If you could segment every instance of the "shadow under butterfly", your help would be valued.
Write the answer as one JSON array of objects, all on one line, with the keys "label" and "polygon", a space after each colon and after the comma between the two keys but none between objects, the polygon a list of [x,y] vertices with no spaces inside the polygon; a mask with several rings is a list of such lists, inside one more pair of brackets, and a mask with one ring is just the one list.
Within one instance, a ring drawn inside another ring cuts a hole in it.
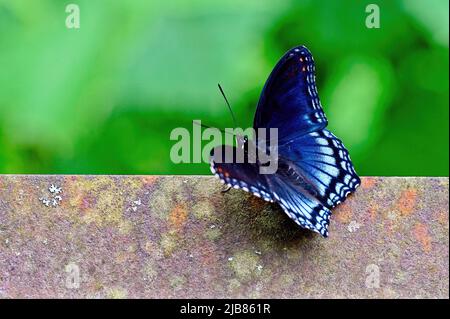
[{"label": "shadow under butterfly", "polygon": [[[278,203],[289,217],[302,227],[320,233],[323,237],[328,237],[328,228],[332,209],[339,204],[360,185],[360,179],[354,169],[348,152],[341,141],[326,128],[328,123],[320,102],[315,82],[315,69],[313,57],[305,46],[299,46],[288,51],[277,64],[266,82],[261,94],[257,107],[253,125],[256,132],[258,128],[278,128],[277,152],[278,156],[278,170],[273,174],[260,174],[261,163],[257,160],[240,162],[223,163],[222,154],[231,153],[236,154],[237,150],[235,146],[224,145],[214,148],[211,153],[211,172],[230,187],[242,189],[267,201]],[[245,150],[252,141],[239,137]],[[263,145],[270,145],[269,140]]]}]

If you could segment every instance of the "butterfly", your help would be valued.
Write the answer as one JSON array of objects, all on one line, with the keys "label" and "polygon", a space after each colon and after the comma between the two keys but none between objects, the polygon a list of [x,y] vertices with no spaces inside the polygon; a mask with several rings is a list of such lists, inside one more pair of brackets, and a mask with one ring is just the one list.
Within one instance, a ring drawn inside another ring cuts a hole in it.
[{"label": "butterfly", "polygon": [[[312,54],[305,46],[299,46],[288,51],[278,62],[265,83],[255,113],[253,128],[278,129],[278,168],[274,174],[260,174],[260,162],[224,163],[216,155],[227,153],[237,154],[237,147],[228,145],[222,145],[212,149],[210,161],[212,173],[230,187],[242,189],[270,202],[278,203],[287,215],[300,226],[328,237],[328,228],[332,209],[345,200],[360,184],[360,179],[356,173],[347,150],[340,139],[326,129],[328,122],[320,102],[315,80],[315,66]],[[243,146],[248,146],[249,140],[245,138]]]}]

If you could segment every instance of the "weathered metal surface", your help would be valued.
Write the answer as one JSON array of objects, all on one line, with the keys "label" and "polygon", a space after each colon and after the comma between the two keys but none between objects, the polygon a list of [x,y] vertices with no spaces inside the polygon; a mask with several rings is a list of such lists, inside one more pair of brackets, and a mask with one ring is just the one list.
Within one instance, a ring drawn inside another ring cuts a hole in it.
[{"label": "weathered metal surface", "polygon": [[262,298],[345,297],[403,298],[410,297],[449,298],[449,201],[448,178],[363,178],[362,187],[333,213],[328,240],[299,228],[278,208],[239,190],[221,193],[222,185],[212,177],[186,176],[0,176],[0,298],[70,297],[193,298],[236,297]]}]

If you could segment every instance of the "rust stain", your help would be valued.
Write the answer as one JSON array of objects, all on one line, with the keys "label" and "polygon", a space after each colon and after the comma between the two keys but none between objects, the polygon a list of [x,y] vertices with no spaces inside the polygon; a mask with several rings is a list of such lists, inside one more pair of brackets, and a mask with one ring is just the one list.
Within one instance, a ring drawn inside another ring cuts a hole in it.
[{"label": "rust stain", "polygon": [[88,193],[83,194],[85,195],[79,197],[79,203],[78,207],[84,212],[89,209],[91,209],[95,207],[95,202],[96,202],[95,198]]},{"label": "rust stain", "polygon": [[400,212],[402,216],[409,216],[413,211],[416,203],[417,197],[417,190],[415,189],[407,189],[401,193],[398,203],[398,209]]},{"label": "rust stain", "polygon": [[364,189],[369,189],[373,188],[376,184],[376,179],[372,177],[363,177],[361,181],[361,187]]},{"label": "rust stain", "polygon": [[422,223],[418,222],[415,226],[413,230],[413,233],[416,239],[421,243],[423,251],[427,253],[431,251],[431,238],[428,232],[428,230],[427,226]]},{"label": "rust stain", "polygon": [[150,185],[157,181],[158,177],[159,176],[146,176],[142,177],[142,182],[146,185]]},{"label": "rust stain", "polygon": [[375,221],[378,214],[379,206],[377,204],[374,204],[370,205],[369,211],[370,215],[370,219],[371,221]]},{"label": "rust stain", "polygon": [[177,206],[173,208],[169,215],[169,223],[170,227],[179,230],[184,226],[187,220],[188,213],[184,205],[177,205]]},{"label": "rust stain", "polygon": [[68,183],[75,182],[77,180],[78,176],[74,175],[71,175],[64,177],[64,181]]},{"label": "rust stain", "polygon": [[352,210],[350,206],[347,202],[343,202],[345,203],[340,204],[336,210],[335,216],[336,220],[337,220],[342,223],[349,223],[351,220],[353,214]]},{"label": "rust stain", "polygon": [[440,224],[446,226],[444,225],[448,225],[449,221],[448,220],[448,213],[442,211],[438,213],[437,219]]}]

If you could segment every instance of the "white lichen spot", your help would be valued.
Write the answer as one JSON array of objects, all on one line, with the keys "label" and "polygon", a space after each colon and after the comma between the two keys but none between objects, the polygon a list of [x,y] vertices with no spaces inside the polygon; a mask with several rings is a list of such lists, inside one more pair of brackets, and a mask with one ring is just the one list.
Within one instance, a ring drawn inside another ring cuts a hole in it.
[{"label": "white lichen spot", "polygon": [[62,200],[62,196],[58,194],[62,194],[62,188],[56,185],[52,184],[51,185],[48,189],[49,193],[50,191],[50,195],[49,197],[43,196],[44,197],[39,197],[39,202],[40,200],[44,206],[49,207],[55,207],[59,206]]},{"label": "white lichen spot", "polygon": [[388,219],[392,220],[396,220],[398,215],[398,213],[394,211],[389,211],[387,214]]},{"label": "white lichen spot", "polygon": [[50,205],[50,201],[48,199],[41,197],[39,199],[45,206],[49,207]]},{"label": "white lichen spot", "polygon": [[131,209],[135,213],[142,204],[141,199],[137,199],[139,200],[135,200],[131,202],[131,207],[127,209],[129,210]]},{"label": "white lichen spot", "polygon": [[53,184],[51,184],[51,185],[48,190],[49,190],[50,193],[55,194],[60,194],[62,192],[62,188],[57,186]]},{"label": "white lichen spot", "polygon": [[347,228],[349,232],[354,232],[360,228],[361,226],[361,224],[355,221],[351,221],[348,226]]}]

